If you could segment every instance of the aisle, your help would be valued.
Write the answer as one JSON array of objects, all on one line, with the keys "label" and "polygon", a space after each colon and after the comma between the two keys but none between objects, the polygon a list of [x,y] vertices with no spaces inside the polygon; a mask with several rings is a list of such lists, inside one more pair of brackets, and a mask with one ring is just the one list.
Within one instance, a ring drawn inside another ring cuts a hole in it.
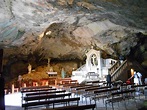
[{"label": "aisle", "polygon": [[5,105],[8,106],[16,106],[21,107],[21,94],[22,93],[18,92],[16,93],[5,95]]}]

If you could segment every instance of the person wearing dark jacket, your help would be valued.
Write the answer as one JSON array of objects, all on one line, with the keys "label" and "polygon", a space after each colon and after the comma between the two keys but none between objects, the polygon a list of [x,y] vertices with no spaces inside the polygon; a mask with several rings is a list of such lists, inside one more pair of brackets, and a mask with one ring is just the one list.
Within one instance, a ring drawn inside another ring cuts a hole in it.
[{"label": "person wearing dark jacket", "polygon": [[109,73],[106,78],[107,84],[107,86],[111,87],[111,75]]}]

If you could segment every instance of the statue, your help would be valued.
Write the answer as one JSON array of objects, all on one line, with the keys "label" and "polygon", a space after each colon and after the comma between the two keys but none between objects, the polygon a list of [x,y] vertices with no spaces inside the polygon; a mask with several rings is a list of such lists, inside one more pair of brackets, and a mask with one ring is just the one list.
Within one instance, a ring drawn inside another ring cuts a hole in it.
[{"label": "statue", "polygon": [[50,60],[52,59],[48,58],[47,69],[47,71],[50,71]]},{"label": "statue", "polygon": [[53,67],[51,66],[49,70],[49,72],[53,72]]},{"label": "statue", "polygon": [[61,73],[61,77],[64,78],[65,78],[66,73],[65,72],[64,68],[62,68]]},{"label": "statue", "polygon": [[99,65],[98,64],[97,58],[95,54],[94,53],[91,57],[91,62],[93,66]]},{"label": "statue", "polygon": [[22,76],[20,74],[18,77],[19,88],[19,90],[22,85]]},{"label": "statue", "polygon": [[32,67],[30,63],[28,66],[28,73],[31,73],[32,69]]}]

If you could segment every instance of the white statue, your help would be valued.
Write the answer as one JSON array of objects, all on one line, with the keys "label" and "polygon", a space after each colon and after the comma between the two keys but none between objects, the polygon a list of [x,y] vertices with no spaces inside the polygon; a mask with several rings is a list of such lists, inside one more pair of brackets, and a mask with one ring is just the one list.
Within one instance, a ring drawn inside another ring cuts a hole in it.
[{"label": "white statue", "polygon": [[32,69],[32,67],[30,63],[28,66],[28,73],[31,73]]},{"label": "white statue", "polygon": [[51,66],[49,70],[49,72],[53,72],[53,67]]}]

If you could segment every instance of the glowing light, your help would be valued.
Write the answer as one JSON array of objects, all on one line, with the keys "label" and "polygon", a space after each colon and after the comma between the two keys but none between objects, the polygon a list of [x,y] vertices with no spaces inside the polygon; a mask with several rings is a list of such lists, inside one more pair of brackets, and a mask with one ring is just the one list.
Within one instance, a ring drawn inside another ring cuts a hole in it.
[{"label": "glowing light", "polygon": [[134,69],[131,69],[131,75],[134,75]]}]

